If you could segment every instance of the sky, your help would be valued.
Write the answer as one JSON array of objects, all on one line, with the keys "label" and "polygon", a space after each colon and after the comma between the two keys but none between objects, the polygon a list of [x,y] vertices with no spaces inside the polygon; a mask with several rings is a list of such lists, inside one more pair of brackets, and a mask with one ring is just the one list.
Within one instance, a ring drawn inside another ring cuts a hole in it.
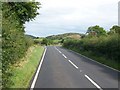
[{"label": "sky", "polygon": [[36,17],[34,21],[27,22],[25,25],[26,29],[25,27],[26,34],[32,35],[38,37],[43,37],[65,33],[75,32],[76,33],[84,33],[87,31],[88,27],[98,25],[102,27],[106,30],[109,30],[113,25],[117,25],[118,23],[118,4],[119,0],[35,0],[41,3],[41,7],[38,11],[40,14]]}]

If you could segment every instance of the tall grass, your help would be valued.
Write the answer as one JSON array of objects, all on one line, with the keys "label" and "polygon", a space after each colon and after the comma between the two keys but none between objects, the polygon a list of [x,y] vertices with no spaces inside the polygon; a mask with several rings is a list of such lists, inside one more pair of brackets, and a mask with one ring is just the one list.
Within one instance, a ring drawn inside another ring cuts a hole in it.
[{"label": "tall grass", "polygon": [[9,88],[28,88],[30,83],[30,81],[32,78],[32,77],[34,74],[39,63],[43,53],[44,49],[42,46],[32,46],[27,52],[26,57],[25,57],[19,62],[11,66],[12,72],[13,72],[13,76],[11,76],[11,81],[13,82],[13,86],[12,84]]}]

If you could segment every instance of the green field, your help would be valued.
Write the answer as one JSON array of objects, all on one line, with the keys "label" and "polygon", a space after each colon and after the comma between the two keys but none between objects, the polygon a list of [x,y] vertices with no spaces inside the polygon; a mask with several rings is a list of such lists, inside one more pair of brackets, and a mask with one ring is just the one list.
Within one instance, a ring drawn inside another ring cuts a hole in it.
[{"label": "green field", "polygon": [[27,52],[27,54],[25,58],[24,57],[22,61],[18,63],[13,66],[12,65],[13,73],[13,77],[12,75],[11,79],[14,84],[15,85],[13,85],[9,88],[28,88],[33,75],[34,75],[35,72],[41,58],[44,50],[44,47],[42,46],[32,46]]}]

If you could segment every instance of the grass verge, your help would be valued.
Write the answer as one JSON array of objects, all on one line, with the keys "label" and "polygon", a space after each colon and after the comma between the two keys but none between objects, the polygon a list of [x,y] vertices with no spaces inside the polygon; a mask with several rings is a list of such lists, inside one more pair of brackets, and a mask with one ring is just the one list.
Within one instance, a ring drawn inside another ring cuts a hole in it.
[{"label": "grass verge", "polygon": [[96,61],[108,66],[120,71],[120,63],[116,62],[105,57],[100,55],[97,55],[96,53],[89,51],[80,51],[74,48],[70,49],[72,48],[66,48],[76,52],[88,57]]},{"label": "grass verge", "polygon": [[40,46],[32,46],[32,48],[31,46],[27,52],[26,57],[24,57],[21,61],[21,62],[16,63],[13,67],[12,65],[13,77],[12,75],[11,79],[14,84],[14,85],[11,86],[11,88],[28,88],[29,86],[30,80],[31,82],[32,76],[33,76],[40,61],[40,59],[42,56],[44,49],[44,47]]}]

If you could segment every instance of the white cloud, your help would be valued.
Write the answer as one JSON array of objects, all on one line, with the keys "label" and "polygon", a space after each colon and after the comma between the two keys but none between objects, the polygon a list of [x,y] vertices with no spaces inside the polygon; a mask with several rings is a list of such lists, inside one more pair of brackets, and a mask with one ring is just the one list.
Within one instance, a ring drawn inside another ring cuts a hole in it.
[{"label": "white cloud", "polygon": [[67,32],[71,31],[80,32],[86,32],[87,28],[92,25],[96,25],[97,24],[102,26],[106,29],[109,29],[112,25],[117,24],[118,20],[118,1],[120,0],[35,0],[41,2],[42,6],[43,7],[39,10],[38,10],[40,13],[40,15],[36,17],[36,20],[32,22],[26,24],[26,33],[27,33],[31,34],[36,32],[37,33],[37,36],[41,36],[39,33],[44,33],[42,36],[45,36],[49,34],[54,34]]}]

